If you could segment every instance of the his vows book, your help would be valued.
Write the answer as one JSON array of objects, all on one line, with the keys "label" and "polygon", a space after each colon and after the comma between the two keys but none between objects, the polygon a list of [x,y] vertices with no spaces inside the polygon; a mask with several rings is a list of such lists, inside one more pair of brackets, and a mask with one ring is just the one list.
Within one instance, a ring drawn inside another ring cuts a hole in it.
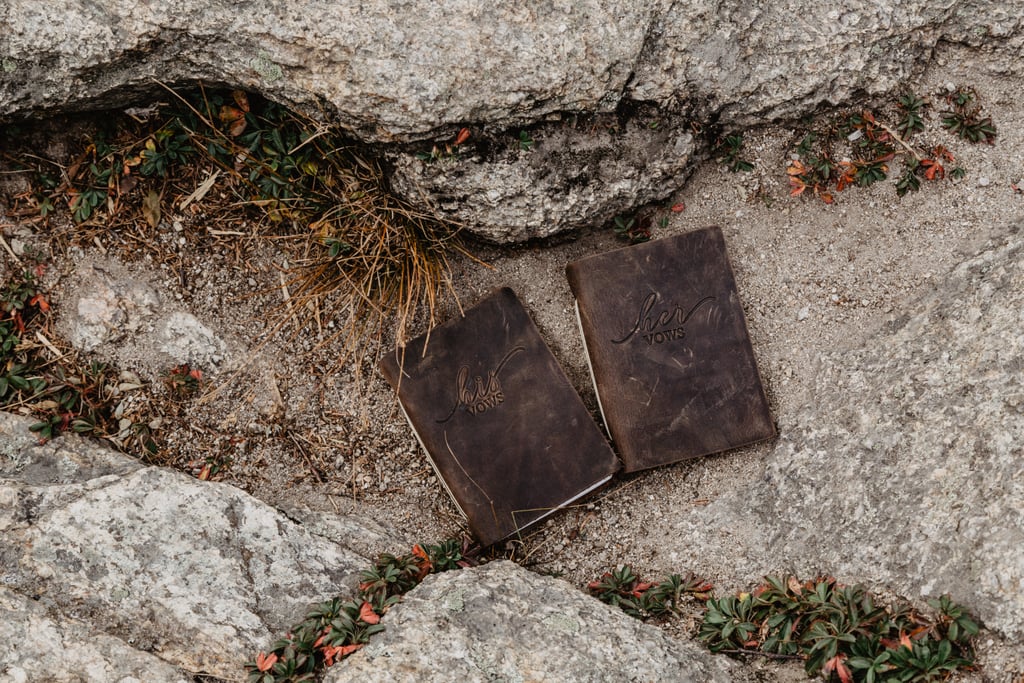
[{"label": "his vows book", "polygon": [[474,535],[485,545],[502,540],[604,484],[620,466],[603,435],[541,337],[536,326],[511,289],[496,289],[463,316],[432,329],[428,338],[421,336],[382,360],[381,369],[388,382],[396,389],[400,404],[442,482],[466,518]]},{"label": "his vows book", "polygon": [[761,383],[721,229],[714,227],[587,257],[567,265],[567,276],[574,296],[599,404],[610,436],[628,472],[727,450],[774,436],[775,430]]}]

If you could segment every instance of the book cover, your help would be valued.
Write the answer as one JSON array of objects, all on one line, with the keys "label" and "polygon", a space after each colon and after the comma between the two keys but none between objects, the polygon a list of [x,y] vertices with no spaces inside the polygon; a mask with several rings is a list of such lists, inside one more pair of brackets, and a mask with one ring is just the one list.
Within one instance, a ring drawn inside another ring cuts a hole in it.
[{"label": "book cover", "polygon": [[721,229],[712,227],[584,258],[567,266],[567,276],[574,296],[591,372],[605,424],[627,473],[730,449],[775,436],[775,429],[761,382]]},{"label": "book cover", "polygon": [[486,546],[506,538],[607,482],[620,465],[602,433],[540,335],[537,328],[511,288],[496,289],[462,316],[439,326],[381,360],[381,372],[396,391],[399,402],[441,480],[464,515],[474,535]]}]

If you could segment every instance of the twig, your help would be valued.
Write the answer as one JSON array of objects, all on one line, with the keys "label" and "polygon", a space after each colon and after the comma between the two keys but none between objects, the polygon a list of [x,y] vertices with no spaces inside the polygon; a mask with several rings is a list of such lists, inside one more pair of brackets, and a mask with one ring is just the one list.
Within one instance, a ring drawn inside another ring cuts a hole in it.
[{"label": "twig", "polygon": [[17,256],[1,233],[0,235],[0,243],[7,252],[18,265],[21,265],[22,263],[21,259]]},{"label": "twig", "polygon": [[296,448],[303,457],[307,465],[314,476],[318,483],[324,483],[324,480],[314,465],[309,455],[296,436],[289,432],[288,436],[294,444]]},{"label": "twig", "polygon": [[916,161],[920,162],[924,159],[917,151],[906,142],[889,126],[877,120],[873,123],[887,132],[890,136],[913,156]]}]

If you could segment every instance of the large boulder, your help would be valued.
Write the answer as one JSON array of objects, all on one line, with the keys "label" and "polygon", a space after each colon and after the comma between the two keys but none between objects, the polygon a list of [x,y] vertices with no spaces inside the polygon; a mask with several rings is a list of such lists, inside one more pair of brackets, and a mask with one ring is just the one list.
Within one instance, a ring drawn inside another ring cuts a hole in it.
[{"label": "large boulder", "polygon": [[397,155],[391,187],[410,202],[426,201],[439,216],[463,226],[479,238],[498,243],[518,242],[602,223],[634,206],[663,200],[689,178],[696,144],[690,130],[678,121],[671,121],[651,110],[648,115],[583,125],[567,121],[547,124],[527,134],[528,145],[522,144],[519,138],[508,136],[505,147],[484,156],[429,162],[404,153]]},{"label": "large boulder", "polygon": [[187,0],[165,5],[121,0],[111,2],[8,0],[0,14],[0,117],[33,111],[117,106],[136,93],[154,90],[156,80],[170,84],[197,79],[249,88],[313,112],[323,111],[363,139],[378,141],[423,139],[471,124],[504,130],[563,112],[612,112],[624,99],[694,107],[698,121],[721,115],[723,122],[798,115],[858,92],[885,93],[922,69],[939,40],[994,43],[1009,57],[1021,54],[1021,13],[1016,5],[995,0],[883,3],[853,0],[840,6],[806,1],[757,6],[737,0],[648,0],[631,2],[535,0],[524,5],[455,0],[440,2],[257,2],[253,0]]},{"label": "large boulder", "polygon": [[[475,0],[342,2],[225,0],[183,0],[170,6],[121,0],[111,2],[8,0],[0,11],[0,120],[46,112],[117,107],[161,93],[160,84],[173,86],[197,80],[252,90],[338,124],[363,142],[398,143],[396,189],[414,204],[429,203],[444,217],[487,240],[503,242],[546,237],[571,228],[604,222],[631,208],[666,196],[684,184],[693,147],[685,126],[726,129],[810,114],[822,105],[891,92],[920,76],[942,42],[988,49],[991,68],[1019,73],[1024,55],[1024,19],[1018,5],[994,0],[882,3],[854,0],[837,5],[806,0],[755,5],[741,0],[535,1],[528,3],[480,3]],[[419,165],[408,143],[430,139],[449,141],[465,125],[482,145],[447,167]],[[620,124],[611,140],[566,127],[578,115],[616,115]],[[515,154],[520,128],[533,126],[537,154]],[[671,130],[642,127],[652,121],[635,119],[646,106],[658,109]],[[650,161],[650,173],[636,171]]]},{"label": "large boulder", "polygon": [[[339,544],[313,534],[274,509],[232,486],[201,481],[166,468],[150,467],[78,437],[63,437],[40,446],[26,428],[26,419],[0,413],[0,560],[5,588],[32,598],[33,606],[89,623],[92,631],[143,649],[186,671],[235,680],[243,678],[242,664],[301,619],[311,603],[337,595],[354,594],[358,575],[371,561]],[[18,628],[0,630],[0,651],[16,649],[27,659],[4,664],[24,668],[33,658],[32,650],[19,650]],[[34,613],[10,621],[40,620]],[[72,672],[77,664],[68,658],[65,662]]]},{"label": "large boulder", "polygon": [[858,346],[822,354],[806,406],[794,416],[783,416],[780,441],[770,458],[763,478],[720,499],[686,519],[668,523],[654,563],[668,568],[700,564],[699,570],[745,585],[765,573],[793,570],[807,577],[823,570],[849,582],[860,581],[911,597],[934,597],[947,592],[979,616],[988,627],[1016,640],[1024,634],[1024,307],[1024,230],[1017,227],[956,268],[938,289]]},{"label": "large boulder", "polygon": [[9,683],[28,683],[32,681],[45,681],[49,683],[191,683],[193,678],[155,656],[136,649],[120,639],[95,630],[91,625],[60,613],[53,614],[39,602],[6,588],[0,587],[0,679]]},{"label": "large boulder", "polygon": [[722,656],[713,655],[694,643],[673,640],[666,634],[588,596],[563,581],[535,574],[502,560],[481,567],[427,577],[382,619],[388,629],[359,652],[328,670],[325,683],[376,680],[419,682],[424,681],[669,681],[701,683],[723,683],[747,680],[744,672]]}]

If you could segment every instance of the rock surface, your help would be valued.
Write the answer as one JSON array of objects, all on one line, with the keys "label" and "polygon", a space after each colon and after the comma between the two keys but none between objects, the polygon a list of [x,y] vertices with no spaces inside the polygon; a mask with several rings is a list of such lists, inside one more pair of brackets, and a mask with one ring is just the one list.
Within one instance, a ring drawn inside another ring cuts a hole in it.
[{"label": "rock surface", "polygon": [[1019,5],[991,0],[888,3],[854,0],[839,7],[815,2],[793,2],[756,8],[737,0],[651,0],[632,2],[538,0],[526,6],[455,0],[428,4],[409,2],[331,3],[184,0],[171,7],[120,0],[100,4],[78,0],[41,4],[32,0],[9,0],[0,14],[0,116],[46,110],[120,106],[135,93],[155,91],[154,79],[170,84],[198,79],[248,88],[334,118],[363,139],[378,141],[420,139],[448,133],[468,123],[502,130],[535,122],[559,112],[612,112],[624,99],[695,108],[698,121],[720,116],[722,124],[810,113],[820,102],[838,102],[857,92],[887,93],[923,68],[937,42],[945,39],[981,45],[998,44],[1010,69],[1023,48]]},{"label": "rock surface", "polygon": [[518,242],[547,237],[562,231],[601,224],[632,207],[660,200],[681,186],[689,176],[691,158],[695,148],[693,136],[680,122],[673,124],[651,111],[648,116],[579,123],[569,121],[546,125],[527,134],[529,143],[523,146],[518,138],[508,137],[508,148],[490,158],[441,160],[431,163],[404,154],[396,161],[392,189],[412,203],[425,201],[441,216],[481,238],[498,243]]},{"label": "rock surface", "polygon": [[376,680],[385,672],[390,681],[494,680],[499,681],[669,681],[703,683],[747,680],[738,668],[724,657],[712,655],[694,643],[674,641],[664,633],[586,595],[565,582],[531,573],[510,562],[498,561],[478,568],[430,576],[382,619],[388,629],[355,655],[328,670],[325,683]]},{"label": "rock surface", "polygon": [[118,638],[94,630],[90,625],[61,614],[52,615],[40,604],[16,592],[0,587],[0,679],[9,683],[28,683],[32,681],[46,681],[50,683],[191,683],[191,677],[153,655],[139,651]]},{"label": "rock surface", "polygon": [[986,626],[1016,640],[1024,633],[1024,334],[1024,230],[1017,227],[956,268],[939,288],[858,347],[822,354],[808,405],[781,425],[782,437],[768,463],[764,478],[665,528],[664,548],[654,562],[667,567],[692,566],[694,558],[709,570],[743,585],[765,573],[791,570],[805,576],[824,571],[850,582],[860,581],[908,596],[934,597],[947,592],[981,618]]},{"label": "rock surface", "polygon": [[126,641],[192,673],[201,672],[233,680],[242,678],[242,664],[298,620],[312,602],[354,591],[358,572],[371,563],[366,558],[308,531],[280,513],[231,486],[199,481],[180,472],[144,465],[85,440],[66,436],[39,447],[27,429],[28,420],[0,413],[0,563],[5,587],[21,594],[36,596],[43,607],[88,622],[94,630]]},{"label": "rock surface", "polygon": [[[476,1],[336,3],[184,0],[172,9],[122,0],[100,4],[78,0],[63,0],[43,6],[33,0],[9,0],[0,13],[0,120],[44,112],[121,107],[165,95],[157,82],[173,86],[198,80],[253,90],[340,125],[361,141],[395,144],[396,189],[417,206],[425,202],[482,239],[499,242],[541,238],[576,227],[608,222],[619,212],[666,197],[686,180],[693,147],[683,122],[724,130],[812,114],[821,106],[894,92],[919,77],[943,40],[996,52],[992,68],[1019,74],[1024,58],[1024,19],[1019,7],[996,0],[888,3],[853,0],[840,7],[805,1],[754,7],[739,0],[650,0],[635,2],[538,0],[527,6],[482,4]],[[407,144],[430,139],[448,140],[465,125],[488,146],[482,155],[424,167]],[[619,115],[630,121],[625,132],[569,130],[576,114]],[[647,105],[675,119],[678,130],[643,129],[652,122],[635,116]],[[538,127],[537,145],[528,154],[516,154],[520,128]]]}]

